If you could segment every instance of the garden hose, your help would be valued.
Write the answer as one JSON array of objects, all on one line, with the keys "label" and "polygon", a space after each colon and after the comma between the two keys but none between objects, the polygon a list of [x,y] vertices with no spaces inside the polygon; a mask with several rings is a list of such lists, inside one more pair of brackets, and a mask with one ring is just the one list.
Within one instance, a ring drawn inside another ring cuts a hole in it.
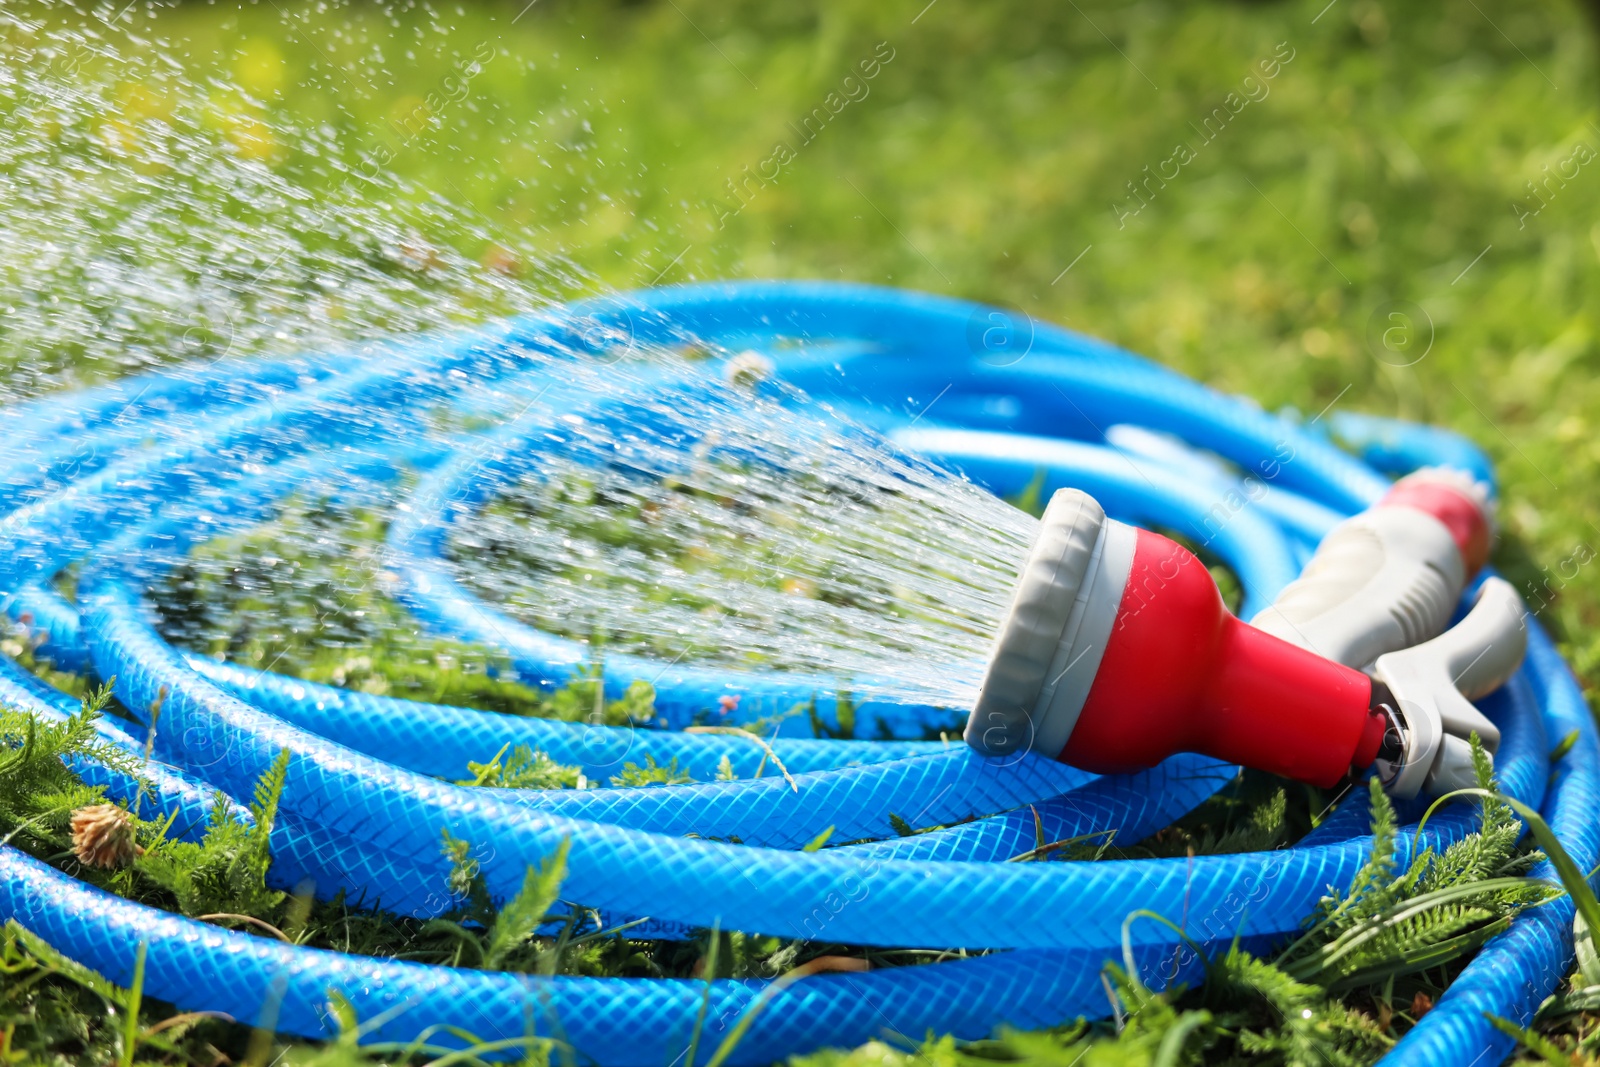
[{"label": "garden hose", "polygon": [[[1034,755],[985,757],[952,739],[924,739],[961,722],[947,707],[872,695],[850,710],[859,740],[777,735],[769,744],[791,777],[753,777],[766,754],[742,737],[518,718],[348,691],[194,655],[163,639],[145,593],[193,547],[261,520],[303,485],[396,494],[387,547],[398,598],[427,630],[502,652],[522,678],[553,688],[595,668],[581,643],[533,628],[470,593],[442,557],[445,538],[530,451],[563,447],[585,462],[582,421],[637,418],[626,391],[596,399],[582,376],[624,351],[693,344],[719,358],[755,350],[783,381],[932,462],[954,467],[996,495],[1076,486],[1121,522],[1172,529],[1203,543],[1240,576],[1246,618],[1269,606],[1337,521],[1371,506],[1406,467],[1444,462],[1487,477],[1487,462],[1460,439],[1370,420],[1338,424],[1383,457],[1371,467],[1308,427],[1221,395],[1137,357],[1023,316],[924,294],[812,282],[672,287],[594,300],[470,331],[394,340],[367,351],[165,370],[16,407],[0,450],[0,590],[44,658],[92,669],[144,725],[102,721],[100,736],[132,753],[155,752],[143,784],[97,767],[74,768],[117,800],[180,815],[174,833],[202,834],[214,791],[243,800],[285,749],[291,754],[272,838],[274,884],[358,892],[403,915],[437,915],[453,906],[441,834],[468,842],[492,896],[508,899],[529,869],[569,846],[563,897],[662,938],[709,927],[847,944],[993,951],[928,964],[780,982],[539,976],[434,967],[286,945],[155,910],[88,886],[10,847],[0,849],[0,913],[123,986],[143,946],[145,995],[307,1038],[334,1034],[330,992],[347,997],[371,1041],[452,1040],[444,1025],[493,1041],[548,1036],[593,1063],[668,1065],[750,1023],[726,1062],[751,1063],[887,1035],[985,1037],[1001,1026],[1040,1027],[1108,1013],[1101,968],[1127,955],[1152,987],[1200,976],[1178,933],[1157,922],[1125,922],[1134,907],[1165,915],[1203,945],[1271,945],[1297,930],[1329,887],[1346,884],[1371,852],[1360,804],[1348,803],[1296,847],[1267,853],[1079,863],[1003,863],[1037,842],[1114,829],[1134,841],[1196,806],[1233,776],[1233,767],[1185,754],[1133,775],[1098,777]],[[1575,681],[1538,625],[1530,620],[1526,663],[1479,707],[1501,732],[1495,769],[1505,793],[1539,809],[1580,868],[1600,859],[1596,732]],[[1485,1012],[1525,1023],[1572,964],[1572,902],[1562,897],[1524,913],[1484,948],[1385,1062],[1463,1062],[1510,1049]],[[598,666],[608,696],[652,678],[664,725],[682,726],[737,693],[732,725],[811,697],[819,723],[841,733],[840,681],[608,656]],[[526,744],[602,777],[626,759],[676,759],[704,784],[658,789],[515,791],[448,784],[508,744]],[[46,717],[62,717],[76,704],[8,661],[0,665],[0,699]],[[1473,831],[1477,813],[1459,804],[1399,833],[1397,862]],[[714,372],[644,368],[633,389],[715,393]],[[831,825],[837,841],[886,836],[891,812],[934,832],[803,851]],[[502,410],[477,410],[469,382],[505,401]],[[1273,474],[1246,499],[1234,491],[1271,461]],[[1218,529],[1205,525],[1220,501],[1239,498]],[[1553,742],[1578,735],[1553,767]],[[705,782],[724,765],[737,780]]]}]

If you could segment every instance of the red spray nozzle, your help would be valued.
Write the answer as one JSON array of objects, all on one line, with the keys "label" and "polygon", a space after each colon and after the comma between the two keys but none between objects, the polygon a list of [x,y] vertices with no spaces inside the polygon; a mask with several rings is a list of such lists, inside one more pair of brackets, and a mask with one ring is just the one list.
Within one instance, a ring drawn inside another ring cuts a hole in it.
[{"label": "red spray nozzle", "polygon": [[1372,683],[1366,675],[1249,626],[1228,612],[1208,571],[1194,555],[1170,539],[1108,519],[1091,496],[1064,489],[1052,498],[991,655],[989,667],[965,735],[971,745],[992,756],[1029,750],[1097,772],[1121,772],[1150,766],[1179,751],[1197,752],[1328,787],[1353,769],[1371,764],[1385,735],[1386,719],[1371,709]]},{"label": "red spray nozzle", "polygon": [[965,736],[972,746],[992,756],[1031,751],[1103,773],[1147,767],[1178,751],[1194,751],[1321,785],[1331,785],[1349,771],[1374,765],[1388,790],[1399,797],[1446,791],[1475,782],[1470,737],[1475,734],[1492,755],[1500,734],[1470,701],[1500,686],[1521,663],[1527,639],[1520,600],[1504,580],[1489,577],[1464,620],[1445,630],[1470,577],[1485,563],[1494,535],[1488,490],[1460,472],[1429,469],[1402,478],[1375,506],[1338,524],[1325,536],[1301,576],[1248,625],[1228,613],[1208,572],[1192,554],[1167,538],[1108,520],[1095,500],[1080,492],[1064,489],[1051,500],[997,641]]}]

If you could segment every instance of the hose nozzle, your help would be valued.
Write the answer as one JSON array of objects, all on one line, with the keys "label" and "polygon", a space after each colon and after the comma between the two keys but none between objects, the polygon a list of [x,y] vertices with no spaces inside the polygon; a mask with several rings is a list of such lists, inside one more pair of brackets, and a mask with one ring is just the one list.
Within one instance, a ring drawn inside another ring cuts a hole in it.
[{"label": "hose nozzle", "polygon": [[1000,628],[965,736],[971,746],[989,756],[1008,756],[1029,751],[1104,774],[1146,768],[1179,751],[1198,752],[1325,787],[1353,771],[1376,766],[1389,792],[1402,797],[1473,784],[1470,737],[1475,732],[1492,755],[1499,732],[1469,701],[1501,685],[1521,663],[1527,638],[1521,603],[1507,582],[1490,578],[1466,619],[1440,636],[1467,580],[1483,564],[1491,531],[1487,494],[1445,472],[1423,472],[1400,481],[1381,502],[1330,531],[1301,578],[1250,626],[1229,613],[1208,570],[1194,555],[1168,538],[1111,520],[1088,494],[1063,488],[1052,497]]},{"label": "hose nozzle", "polygon": [[1325,786],[1338,783],[1368,746],[1367,763],[1378,749],[1371,735],[1370,678],[1250,626],[1229,613],[1209,572],[1195,555],[1168,538],[1109,519],[1092,496],[1066,488],[1053,495],[992,650],[986,674],[965,735],[969,745],[990,756],[1030,751],[1104,774],[1150,767],[1178,751],[1198,752]]}]

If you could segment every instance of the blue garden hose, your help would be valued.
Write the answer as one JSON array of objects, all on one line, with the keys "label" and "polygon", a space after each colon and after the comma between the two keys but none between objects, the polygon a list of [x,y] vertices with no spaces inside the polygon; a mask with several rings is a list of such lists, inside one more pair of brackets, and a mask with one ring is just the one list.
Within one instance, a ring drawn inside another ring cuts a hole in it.
[{"label": "blue garden hose", "polygon": [[[406,1040],[444,1023],[496,1040],[533,1033],[569,1043],[583,1061],[665,1065],[681,1058],[706,1007],[699,1048],[712,1048],[752,1005],[761,1009],[730,1062],[753,1063],[890,1033],[986,1036],[998,1026],[1039,1027],[1107,1011],[1099,969],[1120,956],[1124,918],[1135,907],[1170,916],[1202,943],[1270,942],[1294,931],[1329,885],[1347,882],[1371,848],[1352,810],[1288,851],[1179,860],[1004,864],[1035,843],[1034,810],[1051,839],[1116,828],[1133,841],[1197,805],[1233,773],[1212,761],[1183,755],[1139,776],[1098,778],[1033,757],[1006,766],[923,735],[951,723],[952,710],[884,696],[857,708],[857,726],[902,740],[828,741],[779,736],[771,743],[796,782],[772,776],[667,789],[518,792],[446,784],[508,743],[526,743],[600,777],[648,755],[708,779],[724,759],[750,776],[763,754],[741,738],[530,720],[371,696],[198,658],[169,645],[154,628],[143,590],[196,544],[260,521],[300,486],[391,492],[404,504],[388,535],[402,602],[428,630],[496,648],[529,680],[558,686],[587,663],[582,647],[527,626],[469,595],[438,556],[446,532],[483,500],[485,474],[553,441],[551,420],[525,411],[609,417],[574,381],[620,348],[681,344],[766,353],[780,377],[930,460],[956,467],[995,493],[1016,493],[1043,469],[1047,487],[1079,485],[1124,520],[1170,527],[1206,544],[1239,574],[1248,606],[1270,603],[1332,521],[1371,504],[1388,483],[1377,471],[1306,430],[1103,344],[1004,312],[922,294],[831,284],[765,283],[656,289],[540,313],[475,331],[394,341],[367,353],[224,363],[41,400],[16,408],[0,452],[0,590],[56,663],[91,665],[136,715],[158,703],[152,798],[190,836],[202,831],[212,789],[243,799],[282,749],[292,754],[273,842],[275,883],[358,892],[396,912],[429,916],[451,907],[441,833],[471,842],[492,894],[508,897],[529,867],[571,841],[564,896],[659,937],[707,926],[862,945],[1011,950],[931,965],[809,978],[797,983],[539,977],[437,968],[294,947],[160,913],[82,884],[10,848],[0,850],[0,911],[124,985],[143,941],[148,996],[312,1038],[329,1034],[328,991],[342,991],[378,1040]],[[1482,706],[1504,733],[1496,768],[1507,793],[1539,807],[1580,866],[1600,857],[1596,734],[1573,678],[1535,625],[1525,668]],[[1571,965],[1571,906],[1564,898],[1524,914],[1487,946],[1389,1058],[1398,1063],[1464,1061],[1509,1047],[1482,1012],[1525,1020]],[[611,656],[602,664],[608,693],[653,676],[664,719],[677,726],[732,692],[744,717],[816,692],[820,718],[837,726],[829,679],[745,674]],[[1172,930],[1144,921],[1127,932],[1149,983],[1198,974]],[[1395,431],[1378,440],[1382,468],[1482,457],[1457,438]],[[0,663],[0,699],[57,718],[72,704],[9,662]],[[1475,813],[1461,805],[1432,819],[1415,847],[1442,846],[1474,828]],[[667,378],[641,370],[636,389],[711,389],[714,377]],[[120,801],[136,799],[132,781],[87,765],[78,770]],[[888,814],[950,829],[894,840]],[[837,840],[891,839],[800,853],[830,824]],[[141,752],[144,736],[104,724],[107,741]],[[71,602],[51,582],[71,563],[81,565]],[[938,407],[895,414],[905,397],[939,395]],[[1551,774],[1551,738],[1580,736]],[[1240,494],[1246,476],[1267,490]]]}]

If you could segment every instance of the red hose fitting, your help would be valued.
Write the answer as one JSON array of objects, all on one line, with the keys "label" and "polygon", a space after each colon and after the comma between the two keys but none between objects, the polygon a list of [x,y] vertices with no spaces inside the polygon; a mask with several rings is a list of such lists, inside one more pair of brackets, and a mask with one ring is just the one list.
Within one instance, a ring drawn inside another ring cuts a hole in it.
[{"label": "red hose fitting", "polygon": [[1486,488],[1466,474],[1443,468],[1426,468],[1402,478],[1391,487],[1375,507],[1405,506],[1432,516],[1446,528],[1461,554],[1466,576],[1469,580],[1488,560],[1493,539],[1491,515]]},{"label": "red hose fitting", "polygon": [[1098,773],[1123,772],[1149,767],[1180,751],[1197,752],[1324,786],[1332,786],[1353,768],[1369,765],[1377,753],[1369,709],[1373,687],[1367,676],[1254,628],[1229,613],[1208,570],[1194,555],[1168,538],[1107,519],[1093,497],[1064,489],[1052,498],[995,645],[965,738],[979,751],[996,756],[1031,750]]},{"label": "red hose fitting", "polygon": [[1101,664],[1075,726],[1058,759],[1103,774],[1150,767],[1178,751],[1196,752],[1322,786],[1333,786],[1357,764],[1370,764],[1378,749],[1364,752],[1372,684],[1365,674],[1305,651],[1254,628],[1229,613],[1208,570],[1192,553],[1165,537],[1139,529],[1132,566]]}]

